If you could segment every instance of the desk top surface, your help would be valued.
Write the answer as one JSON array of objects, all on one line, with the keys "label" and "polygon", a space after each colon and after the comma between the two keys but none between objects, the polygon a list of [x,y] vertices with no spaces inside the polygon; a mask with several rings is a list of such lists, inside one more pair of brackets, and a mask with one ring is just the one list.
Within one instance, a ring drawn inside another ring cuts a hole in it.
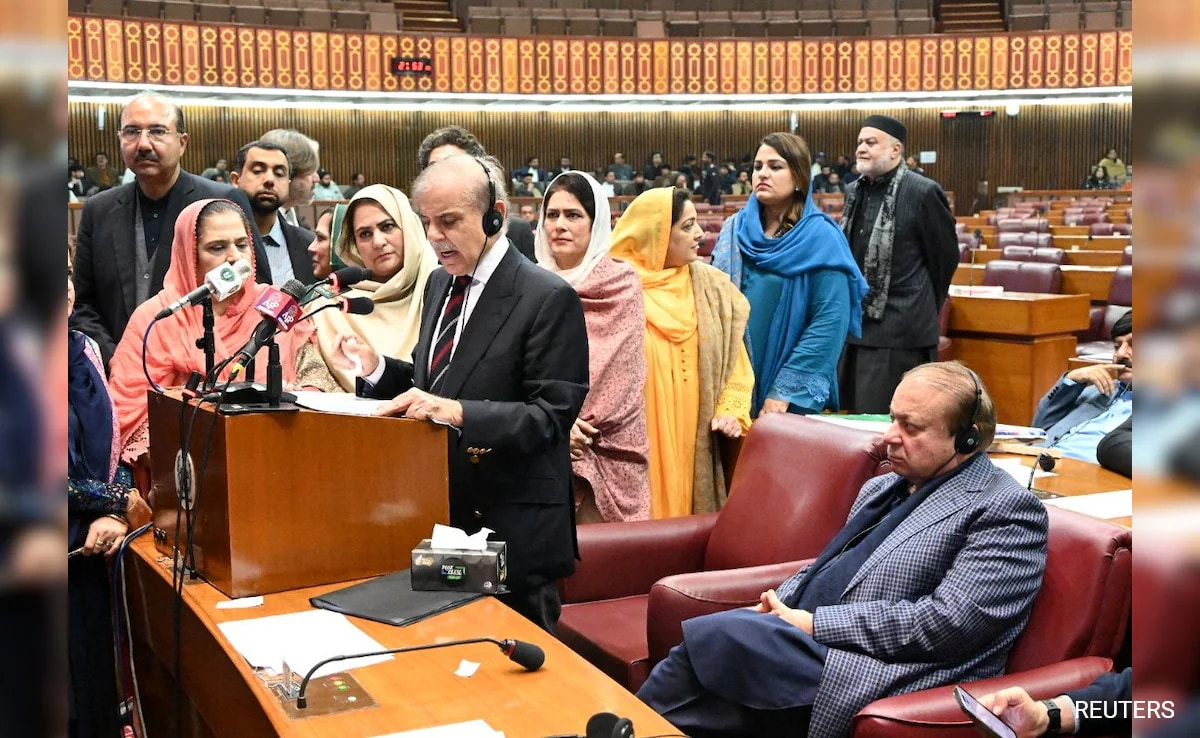
[{"label": "desk top surface", "polygon": [[[309,738],[353,736],[370,737],[479,719],[512,738],[584,733],[588,718],[598,712],[610,712],[632,719],[638,735],[676,734],[669,722],[561,643],[490,596],[403,628],[350,617],[355,626],[388,648],[482,637],[511,638],[538,644],[546,653],[545,665],[538,672],[528,672],[506,658],[496,646],[487,643],[400,654],[387,662],[352,670],[351,674],[379,705],[375,707],[334,715],[291,720],[247,663],[227,642],[217,627],[219,623],[309,610],[309,597],[345,587],[348,582],[266,595],[262,606],[246,609],[217,609],[215,604],[228,598],[207,583],[197,582],[184,587],[185,601],[224,650],[278,735]],[[131,548],[142,564],[159,573],[164,584],[170,587],[170,571],[161,563],[150,539],[136,541]],[[462,659],[482,663],[470,679],[453,675]]]},{"label": "desk top surface", "polygon": [[[1066,496],[1077,496],[1131,489],[1133,485],[1132,480],[1108,470],[1096,464],[1066,457],[1057,459],[1052,476],[1043,476],[1035,478],[1033,485],[1035,489]],[[1035,457],[1003,453],[992,453],[993,458],[1019,458],[1026,469],[1031,470]],[[1108,518],[1109,521],[1128,528],[1132,526],[1132,516]],[[1027,481],[1027,477],[1017,480],[1024,485]]]}]

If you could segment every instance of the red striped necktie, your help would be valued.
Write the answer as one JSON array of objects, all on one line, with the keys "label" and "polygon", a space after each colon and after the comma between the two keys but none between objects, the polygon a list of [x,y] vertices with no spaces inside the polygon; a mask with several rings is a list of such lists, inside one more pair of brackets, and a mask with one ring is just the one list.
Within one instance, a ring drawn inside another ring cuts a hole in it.
[{"label": "red striped necktie", "polygon": [[467,276],[460,276],[455,278],[443,312],[440,331],[434,343],[429,375],[431,379],[429,386],[431,393],[437,394],[444,379],[453,351],[456,330],[461,316],[467,287],[472,279]]}]

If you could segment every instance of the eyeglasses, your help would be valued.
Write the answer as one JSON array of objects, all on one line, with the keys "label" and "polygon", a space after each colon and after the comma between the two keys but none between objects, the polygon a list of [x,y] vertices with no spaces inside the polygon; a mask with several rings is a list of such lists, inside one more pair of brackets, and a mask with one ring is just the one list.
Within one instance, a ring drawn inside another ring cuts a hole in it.
[{"label": "eyeglasses", "polygon": [[119,130],[119,136],[123,141],[132,142],[140,140],[144,132],[148,135],[152,141],[159,142],[166,140],[168,136],[174,135],[176,132],[164,126],[153,126],[144,129],[134,126],[127,126]]}]

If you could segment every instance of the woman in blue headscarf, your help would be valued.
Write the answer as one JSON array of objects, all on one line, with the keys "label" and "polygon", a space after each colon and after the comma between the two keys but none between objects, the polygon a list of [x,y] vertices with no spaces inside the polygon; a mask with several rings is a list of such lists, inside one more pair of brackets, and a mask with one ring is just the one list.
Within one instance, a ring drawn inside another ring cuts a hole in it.
[{"label": "woman in blue headscarf", "polygon": [[847,335],[861,335],[862,301],[869,288],[838,225],[814,204],[810,191],[811,156],[804,139],[789,133],[771,133],[762,140],[753,164],[753,194],[744,208],[725,222],[713,254],[713,265],[726,272],[752,304],[746,335],[755,377],[752,414],[774,412],[813,413],[838,409],[837,365]]}]

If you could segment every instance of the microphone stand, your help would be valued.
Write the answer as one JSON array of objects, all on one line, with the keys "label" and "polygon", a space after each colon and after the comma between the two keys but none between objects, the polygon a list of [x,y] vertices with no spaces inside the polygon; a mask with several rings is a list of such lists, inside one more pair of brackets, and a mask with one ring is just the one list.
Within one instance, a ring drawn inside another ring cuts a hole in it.
[{"label": "microphone stand", "polygon": [[282,367],[279,347],[273,337],[268,340],[268,365],[266,371],[266,387],[265,398],[267,407],[273,409],[280,408],[281,398],[283,391]]},{"label": "microphone stand", "polygon": [[[204,351],[205,359],[205,377],[212,377],[215,383],[214,371],[215,361],[215,316],[211,299],[205,299],[202,304],[203,308],[202,316],[203,334],[196,342],[197,347]],[[203,389],[210,390],[210,386],[206,384]]]}]

